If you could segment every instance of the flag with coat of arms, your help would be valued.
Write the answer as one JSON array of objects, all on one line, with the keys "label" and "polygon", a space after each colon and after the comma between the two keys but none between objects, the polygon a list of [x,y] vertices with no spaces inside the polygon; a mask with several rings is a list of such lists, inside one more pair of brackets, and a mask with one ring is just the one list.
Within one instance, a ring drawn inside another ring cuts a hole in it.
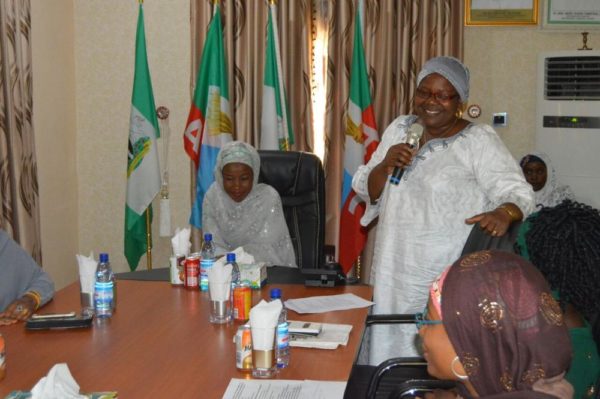
[{"label": "flag with coat of arms", "polygon": [[135,58],[135,65],[130,122],[128,150],[127,180],[124,243],[124,253],[131,270],[136,270],[141,256],[147,251],[147,233],[146,212],[152,217],[152,201],[160,191],[160,172],[157,145],[157,140],[160,134],[147,58],[143,11],[143,7],[140,3],[137,24]]},{"label": "flag with coat of arms", "polygon": [[213,17],[210,23],[202,53],[196,85],[184,135],[184,149],[194,163],[197,171],[196,188],[196,198],[191,210],[190,224],[198,228],[202,228],[202,205],[204,197],[210,186],[214,181],[214,169],[218,153],[223,145],[232,140],[232,125],[229,108],[229,102],[227,72],[222,33],[220,5],[216,3]]},{"label": "flag with coat of arms", "polygon": [[358,11],[355,18],[354,42],[350,81],[350,90],[346,122],[343,176],[339,242],[339,262],[345,274],[352,268],[364,248],[367,238],[367,230],[360,225],[360,220],[365,211],[365,204],[352,189],[351,185],[354,174],[360,166],[368,162],[378,145],[379,141],[371,98],[367,70],[365,60],[360,22]]}]

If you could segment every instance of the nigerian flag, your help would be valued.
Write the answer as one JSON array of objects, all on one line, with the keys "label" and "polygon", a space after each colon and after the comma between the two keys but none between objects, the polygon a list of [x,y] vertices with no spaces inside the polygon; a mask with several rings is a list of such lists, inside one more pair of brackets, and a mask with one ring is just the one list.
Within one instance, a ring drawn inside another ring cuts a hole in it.
[{"label": "nigerian flag", "polygon": [[264,79],[262,105],[260,149],[275,150],[290,150],[290,145],[294,144],[294,137],[292,129],[286,100],[278,38],[278,33],[276,21],[276,10],[274,2],[269,2],[269,9],[267,29],[267,43],[265,53]]},{"label": "nigerian flag", "polygon": [[151,202],[160,190],[160,176],[157,145],[159,130],[147,58],[142,4],[139,4],[139,11],[136,38],[135,64],[128,148],[127,183],[125,218],[125,233],[124,252],[131,270],[135,270],[141,256],[147,251],[145,211],[149,212],[151,217]]}]

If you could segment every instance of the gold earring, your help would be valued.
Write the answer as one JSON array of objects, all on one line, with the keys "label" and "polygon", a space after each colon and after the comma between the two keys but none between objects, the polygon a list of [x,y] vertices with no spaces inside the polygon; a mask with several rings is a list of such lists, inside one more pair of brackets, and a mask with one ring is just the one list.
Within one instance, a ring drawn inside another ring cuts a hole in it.
[{"label": "gold earring", "polygon": [[456,119],[461,119],[463,115],[464,111],[464,105],[462,104],[460,104],[456,111],[455,116],[458,118]]}]

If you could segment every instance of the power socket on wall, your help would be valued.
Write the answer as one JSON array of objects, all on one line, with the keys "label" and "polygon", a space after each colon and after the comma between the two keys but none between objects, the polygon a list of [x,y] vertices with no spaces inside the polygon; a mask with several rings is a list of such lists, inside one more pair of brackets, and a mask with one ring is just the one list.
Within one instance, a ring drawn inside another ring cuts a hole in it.
[{"label": "power socket on wall", "polygon": [[495,126],[499,126],[506,127],[508,124],[508,119],[507,112],[503,112],[499,113],[495,113],[493,114],[492,125]]}]

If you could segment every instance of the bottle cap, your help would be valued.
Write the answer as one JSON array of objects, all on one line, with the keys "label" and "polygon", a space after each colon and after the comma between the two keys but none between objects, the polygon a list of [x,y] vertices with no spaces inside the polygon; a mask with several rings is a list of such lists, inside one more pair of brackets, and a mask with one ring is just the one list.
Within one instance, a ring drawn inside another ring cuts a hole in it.
[{"label": "bottle cap", "polygon": [[204,236],[204,241],[212,241],[212,234],[210,233],[205,233]]},{"label": "bottle cap", "polygon": [[227,258],[227,262],[234,262],[236,261],[236,257],[235,253],[227,253],[226,260]]},{"label": "bottle cap", "polygon": [[109,261],[109,257],[108,253],[100,253],[99,256],[99,260],[101,263],[105,263]]},{"label": "bottle cap", "polygon": [[272,288],[270,291],[270,297],[273,299],[280,299],[281,297],[281,289],[279,288]]}]

